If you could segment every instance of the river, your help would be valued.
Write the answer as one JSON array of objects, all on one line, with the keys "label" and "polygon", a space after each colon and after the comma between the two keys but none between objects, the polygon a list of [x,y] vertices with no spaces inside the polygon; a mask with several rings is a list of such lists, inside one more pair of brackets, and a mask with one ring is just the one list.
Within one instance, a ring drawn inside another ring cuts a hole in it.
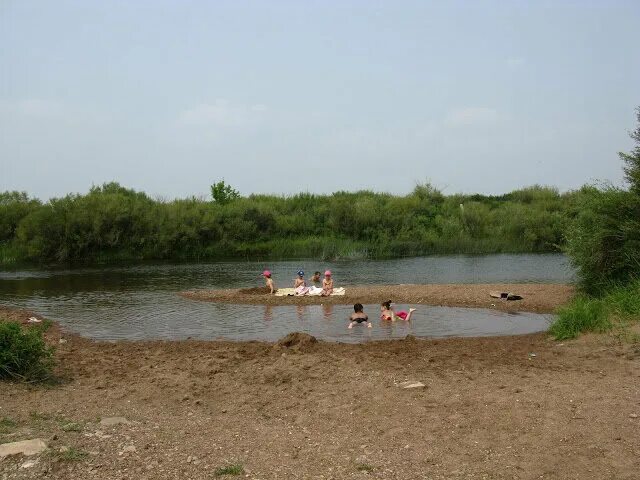
[{"label": "river", "polygon": [[[553,316],[528,313],[510,314],[491,310],[444,307],[419,306],[410,323],[383,324],[375,319],[372,330],[360,326],[348,331],[346,319],[353,309],[347,305],[327,305],[267,307],[263,306],[220,304],[193,301],[177,296],[182,290],[250,287],[262,285],[260,274],[265,268],[271,270],[278,286],[290,286],[297,270],[304,269],[309,276],[316,270],[332,269],[336,285],[456,283],[565,283],[573,281],[575,275],[566,258],[560,254],[532,255],[515,255],[439,256],[382,260],[323,262],[308,260],[261,262],[236,261],[192,264],[163,264],[44,270],[33,269],[0,272],[0,304],[29,309],[60,323],[65,329],[99,340],[197,339],[276,340],[293,331],[304,331],[327,341],[358,342],[405,337],[408,333],[420,337],[472,336],[518,334],[544,330]],[[365,305],[365,310],[371,318],[378,318],[378,305]],[[397,309],[407,309],[407,305],[398,305]]]}]

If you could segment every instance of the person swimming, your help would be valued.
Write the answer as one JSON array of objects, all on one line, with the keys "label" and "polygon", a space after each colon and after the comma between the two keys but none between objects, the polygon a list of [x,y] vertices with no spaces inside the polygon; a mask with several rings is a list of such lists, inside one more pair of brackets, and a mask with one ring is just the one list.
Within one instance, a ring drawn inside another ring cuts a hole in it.
[{"label": "person swimming", "polygon": [[389,321],[395,321],[399,318],[408,322],[411,318],[412,313],[417,309],[411,307],[408,312],[404,311],[394,312],[392,308],[392,303],[389,299],[388,301],[381,303],[381,319]]},{"label": "person swimming", "polygon": [[355,312],[349,317],[350,322],[348,328],[351,329],[354,325],[362,323],[366,323],[368,328],[372,328],[372,325],[367,316],[363,311],[363,305],[359,303],[355,303],[353,307]]}]

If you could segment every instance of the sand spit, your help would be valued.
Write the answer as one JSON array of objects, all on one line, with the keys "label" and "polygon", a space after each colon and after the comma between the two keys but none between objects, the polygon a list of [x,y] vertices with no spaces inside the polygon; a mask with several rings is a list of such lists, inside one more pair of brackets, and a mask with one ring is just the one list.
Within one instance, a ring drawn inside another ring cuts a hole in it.
[{"label": "sand spit", "polygon": [[[424,285],[405,284],[401,285],[347,286],[345,296],[319,297],[280,297],[267,294],[263,288],[244,289],[200,290],[180,292],[183,297],[196,300],[228,303],[274,305],[344,304],[362,303],[376,304],[389,299],[396,303],[485,308],[494,308],[504,311],[523,311],[541,313],[552,313],[557,307],[569,301],[575,293],[575,289],[572,285],[562,284],[430,284]],[[493,291],[510,292],[523,296],[523,300],[509,301],[493,298],[488,294]]]}]

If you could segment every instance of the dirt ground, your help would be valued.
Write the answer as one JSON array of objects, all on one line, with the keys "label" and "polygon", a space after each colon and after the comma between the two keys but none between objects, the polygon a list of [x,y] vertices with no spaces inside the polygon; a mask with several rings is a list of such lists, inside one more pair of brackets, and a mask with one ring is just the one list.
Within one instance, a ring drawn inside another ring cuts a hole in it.
[{"label": "dirt ground", "polygon": [[[440,284],[418,285],[406,284],[404,285],[358,286],[345,286],[346,294],[342,296],[333,296],[327,297],[311,296],[294,297],[269,295],[265,288],[185,291],[180,294],[185,297],[196,300],[231,303],[277,305],[306,304],[353,304],[358,302],[364,304],[374,304],[389,300],[399,303],[470,307],[495,308],[506,311],[525,311],[543,313],[553,312],[558,306],[567,302],[575,293],[574,286],[563,284]],[[491,291],[516,293],[522,296],[523,300],[509,301],[489,297]]]},{"label": "dirt ground", "polygon": [[[640,465],[640,345],[621,343],[613,336],[588,336],[572,342],[555,342],[544,334],[510,337],[388,341],[353,345],[320,342],[298,333],[277,344],[187,341],[98,343],[54,330],[49,340],[57,343],[59,385],[44,386],[0,383],[0,443],[40,437],[47,442],[50,449],[36,457],[11,456],[0,461],[0,479],[206,479],[235,477],[218,475],[224,466],[235,465],[242,479],[343,479],[348,478],[423,479],[639,479]],[[99,421],[107,417],[124,417],[128,423],[106,426]],[[404,389],[398,384],[408,379],[424,383],[424,388]]]}]

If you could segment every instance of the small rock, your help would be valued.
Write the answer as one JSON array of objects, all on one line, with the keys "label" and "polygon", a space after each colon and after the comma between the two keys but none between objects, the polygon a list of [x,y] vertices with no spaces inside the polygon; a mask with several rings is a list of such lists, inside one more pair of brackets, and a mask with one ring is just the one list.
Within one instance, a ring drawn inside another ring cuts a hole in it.
[{"label": "small rock", "polygon": [[23,463],[20,467],[22,469],[26,469],[31,468],[37,464],[39,460],[35,459],[33,460],[29,460]]},{"label": "small rock", "polygon": [[129,425],[131,422],[126,419],[127,418],[121,417],[108,417],[106,418],[102,418],[100,421],[100,425],[103,426],[112,426],[116,425],[121,424]]},{"label": "small rock", "polygon": [[193,459],[193,458],[190,454],[187,458],[187,463],[191,463]]},{"label": "small rock", "polygon": [[63,338],[61,338],[58,343],[60,344],[64,344],[67,343],[67,340]]},{"label": "small rock", "polygon": [[123,450],[123,453],[135,453],[136,451],[136,447],[133,445],[127,445],[129,446],[125,446]]},{"label": "small rock", "polygon": [[427,386],[421,382],[417,381],[406,381],[401,383],[398,385],[404,389],[424,388]]},{"label": "small rock", "polygon": [[70,449],[70,447],[68,446],[63,446],[59,447],[59,452],[62,453],[68,452]]},{"label": "small rock", "polygon": [[628,415],[630,416],[628,417],[633,418],[638,418],[638,414],[632,413]]},{"label": "small rock", "polygon": [[10,455],[22,454],[26,456],[34,455],[40,453],[46,449],[47,445],[44,440],[38,438],[30,440],[26,440],[17,442],[7,443],[0,445],[0,458]]}]

